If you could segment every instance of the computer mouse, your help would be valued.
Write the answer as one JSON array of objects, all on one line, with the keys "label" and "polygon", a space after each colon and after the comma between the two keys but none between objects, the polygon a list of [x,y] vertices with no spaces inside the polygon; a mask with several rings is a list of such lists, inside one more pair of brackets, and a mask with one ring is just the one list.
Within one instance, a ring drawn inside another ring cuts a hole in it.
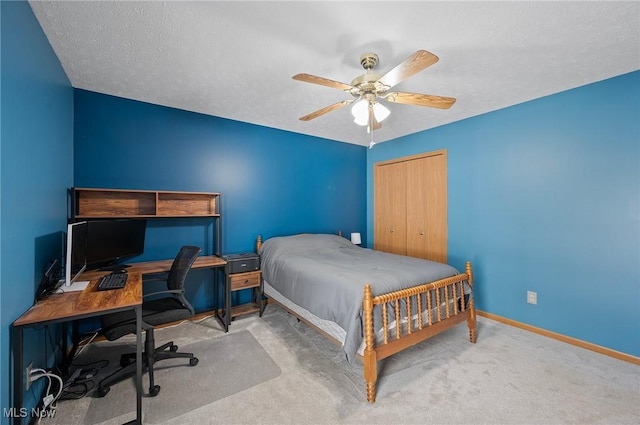
[{"label": "computer mouse", "polygon": [[119,270],[115,270],[111,273],[117,274],[120,274],[127,273],[127,270],[125,269],[117,269]]}]

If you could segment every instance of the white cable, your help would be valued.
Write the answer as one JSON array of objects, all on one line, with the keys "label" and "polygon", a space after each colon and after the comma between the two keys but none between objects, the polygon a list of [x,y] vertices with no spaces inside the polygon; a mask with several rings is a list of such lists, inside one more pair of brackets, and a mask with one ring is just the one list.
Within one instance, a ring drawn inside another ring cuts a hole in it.
[{"label": "white cable", "polygon": [[62,392],[63,382],[62,378],[55,374],[39,368],[35,368],[31,370],[30,382],[33,382],[43,377],[47,377],[48,383],[46,394],[44,400],[50,398],[51,382],[51,378],[56,378],[59,382],[59,388],[57,394],[51,398],[49,402],[44,402],[45,409],[53,404],[60,396]]},{"label": "white cable", "polygon": [[94,332],[94,333],[87,342],[79,342],[83,345],[80,345],[77,352],[75,353],[74,358],[77,358],[84,349],[86,347],[96,338],[99,332],[99,331],[100,330]]}]

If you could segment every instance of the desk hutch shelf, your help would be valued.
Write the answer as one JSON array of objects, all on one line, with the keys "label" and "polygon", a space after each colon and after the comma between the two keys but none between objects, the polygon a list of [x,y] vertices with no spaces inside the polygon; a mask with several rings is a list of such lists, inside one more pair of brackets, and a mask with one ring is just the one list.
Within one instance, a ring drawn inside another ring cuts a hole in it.
[{"label": "desk hutch shelf", "polygon": [[139,190],[106,189],[86,188],[72,188],[72,220],[99,218],[132,218],[177,217],[220,217],[220,193]]}]

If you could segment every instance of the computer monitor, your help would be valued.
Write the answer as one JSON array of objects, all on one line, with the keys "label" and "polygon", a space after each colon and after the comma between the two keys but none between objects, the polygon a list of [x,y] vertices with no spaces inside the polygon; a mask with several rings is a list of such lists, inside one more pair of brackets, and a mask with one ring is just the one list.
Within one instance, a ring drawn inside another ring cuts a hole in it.
[{"label": "computer monitor", "polygon": [[86,268],[86,248],[87,222],[68,223],[67,230],[66,262],[65,275],[65,286],[69,287]]},{"label": "computer monitor", "polygon": [[117,220],[102,220],[88,221],[86,240],[86,265],[89,270],[95,269],[110,270],[126,267],[120,261],[142,254],[144,250],[146,227],[146,219],[119,219]]}]

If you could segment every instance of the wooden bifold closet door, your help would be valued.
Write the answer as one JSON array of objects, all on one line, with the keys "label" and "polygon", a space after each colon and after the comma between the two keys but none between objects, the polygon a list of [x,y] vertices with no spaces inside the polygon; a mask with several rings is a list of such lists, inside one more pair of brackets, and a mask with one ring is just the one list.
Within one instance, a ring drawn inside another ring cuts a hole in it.
[{"label": "wooden bifold closet door", "polygon": [[374,164],[374,249],[447,263],[447,166],[446,151],[442,150],[378,163]]}]

